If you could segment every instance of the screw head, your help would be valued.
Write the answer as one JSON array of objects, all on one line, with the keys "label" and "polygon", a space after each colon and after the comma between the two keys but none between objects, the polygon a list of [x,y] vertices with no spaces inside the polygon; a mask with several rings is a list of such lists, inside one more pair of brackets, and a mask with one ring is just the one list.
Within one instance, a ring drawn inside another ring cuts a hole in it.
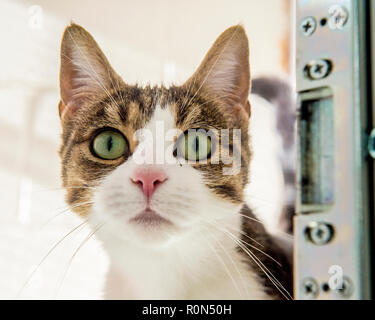
[{"label": "screw head", "polygon": [[375,158],[375,130],[374,128],[370,134],[368,142],[368,151],[370,155],[374,160]]},{"label": "screw head", "polygon": [[333,237],[333,227],[330,225],[326,223],[322,222],[313,222],[308,225],[308,226],[305,231],[309,240],[316,245],[324,245],[330,242]]},{"label": "screw head", "polygon": [[305,68],[305,72],[306,72],[308,77],[313,80],[319,80],[324,78],[328,76],[330,73],[332,69],[332,64],[329,60],[319,59],[320,60],[315,60],[310,62]]},{"label": "screw head", "polygon": [[354,286],[352,281],[346,276],[344,276],[341,289],[337,289],[336,291],[340,296],[344,298],[348,298],[351,296],[354,291]]},{"label": "screw head", "polygon": [[315,32],[317,24],[315,18],[311,17],[306,17],[308,18],[303,19],[301,23],[300,24],[300,29],[303,35],[304,34],[306,36],[310,36]]},{"label": "screw head", "polygon": [[328,26],[329,24],[330,29],[335,30],[339,30],[343,29],[343,28],[347,22],[349,17],[349,14],[346,8],[340,5],[334,5],[329,8],[328,14],[329,12]]},{"label": "screw head", "polygon": [[305,278],[301,283],[301,290],[302,294],[305,299],[315,299],[318,295],[319,291],[319,287],[317,282],[312,278]]}]

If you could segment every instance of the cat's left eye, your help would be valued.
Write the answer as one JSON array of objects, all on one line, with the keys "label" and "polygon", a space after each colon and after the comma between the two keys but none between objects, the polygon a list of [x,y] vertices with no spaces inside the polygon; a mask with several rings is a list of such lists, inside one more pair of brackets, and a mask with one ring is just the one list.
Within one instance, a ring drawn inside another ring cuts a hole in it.
[{"label": "cat's left eye", "polygon": [[212,150],[212,143],[211,138],[205,131],[200,129],[201,130],[189,130],[178,138],[175,147],[175,156],[179,156],[184,158],[190,161],[197,161],[206,159],[210,158]]},{"label": "cat's left eye", "polygon": [[113,160],[119,158],[125,154],[128,150],[128,144],[124,136],[120,133],[114,130],[105,130],[96,135],[92,143],[92,151],[95,156],[107,160]]}]

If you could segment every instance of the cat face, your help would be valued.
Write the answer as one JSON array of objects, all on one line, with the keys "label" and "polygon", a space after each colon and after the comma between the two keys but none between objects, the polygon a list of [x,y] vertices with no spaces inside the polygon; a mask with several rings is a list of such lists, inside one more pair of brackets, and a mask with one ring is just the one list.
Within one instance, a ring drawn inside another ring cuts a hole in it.
[{"label": "cat face", "polygon": [[250,156],[248,136],[248,122],[250,111],[248,97],[250,84],[247,37],[242,26],[235,26],[225,31],[216,41],[193,76],[180,86],[164,87],[141,87],[127,84],[116,74],[92,37],[81,26],[71,25],[66,29],[62,39],[60,80],[61,96],[59,111],[63,130],[61,150],[63,184],[67,191],[67,201],[73,210],[88,219],[94,229],[101,230],[100,235],[110,241],[131,241],[144,245],[157,245],[169,243],[190,234],[202,232],[205,226],[212,223],[239,224],[239,218],[237,214],[243,203],[243,191],[247,181]]}]

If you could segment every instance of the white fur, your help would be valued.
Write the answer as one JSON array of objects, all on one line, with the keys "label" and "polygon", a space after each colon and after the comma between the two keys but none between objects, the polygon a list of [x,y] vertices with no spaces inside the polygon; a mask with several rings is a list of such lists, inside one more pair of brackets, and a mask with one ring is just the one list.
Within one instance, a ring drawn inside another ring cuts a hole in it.
[{"label": "white fur", "polygon": [[245,190],[246,199],[254,212],[267,228],[269,232],[280,234],[280,217],[285,200],[285,192],[283,172],[280,159],[282,152],[282,142],[280,134],[277,129],[276,120],[276,113],[275,106],[271,104],[261,97],[256,95],[250,95],[251,108],[251,116],[249,130],[253,151],[253,155],[250,166],[250,182]]},{"label": "white fur", "polygon": [[[137,165],[130,157],[126,162],[117,168],[104,179],[95,196],[95,204],[89,218],[89,222],[109,254],[111,265],[108,275],[105,297],[115,299],[267,299],[262,286],[236,249],[237,245],[231,236],[220,229],[227,228],[235,237],[239,238],[240,223],[239,206],[223,200],[214,195],[205,185],[202,174],[187,164],[181,165],[160,164],[167,174],[168,180],[158,187],[151,199],[150,207],[174,224],[170,226],[147,226],[130,224],[128,221],[146,207],[143,193],[130,181],[130,176]],[[155,135],[156,121],[164,121],[165,131],[174,127],[174,120],[170,110],[157,107],[153,117],[147,126]]]}]

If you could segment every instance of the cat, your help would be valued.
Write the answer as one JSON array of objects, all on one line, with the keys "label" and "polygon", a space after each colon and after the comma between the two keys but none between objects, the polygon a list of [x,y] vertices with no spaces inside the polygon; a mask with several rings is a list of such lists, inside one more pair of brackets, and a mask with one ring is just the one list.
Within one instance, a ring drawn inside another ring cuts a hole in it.
[{"label": "cat", "polygon": [[[295,188],[296,162],[296,143],[295,139],[296,125],[296,97],[288,81],[275,77],[264,76],[253,79],[252,83],[252,96],[263,99],[270,103],[272,109],[274,124],[276,132],[280,141],[279,142],[280,147],[277,156],[278,164],[282,172],[283,180],[283,205],[278,216],[278,223],[279,229],[291,234],[293,233],[293,217],[295,213],[296,187]],[[265,107],[265,103],[258,103],[258,108],[256,111]],[[275,215],[271,217],[275,220]]]},{"label": "cat", "polygon": [[60,90],[59,114],[62,126],[62,141],[60,149],[63,185],[66,190],[66,202],[93,228],[90,236],[95,235],[102,243],[111,261],[104,290],[104,299],[292,299],[292,267],[287,255],[277,240],[269,234],[244,200],[244,189],[247,185],[252,152],[248,130],[251,119],[249,49],[246,32],[241,25],[232,26],[219,36],[193,75],[181,86],[141,86],[126,84],[113,69],[92,36],[79,25],[71,24],[64,32],[61,45]]}]

